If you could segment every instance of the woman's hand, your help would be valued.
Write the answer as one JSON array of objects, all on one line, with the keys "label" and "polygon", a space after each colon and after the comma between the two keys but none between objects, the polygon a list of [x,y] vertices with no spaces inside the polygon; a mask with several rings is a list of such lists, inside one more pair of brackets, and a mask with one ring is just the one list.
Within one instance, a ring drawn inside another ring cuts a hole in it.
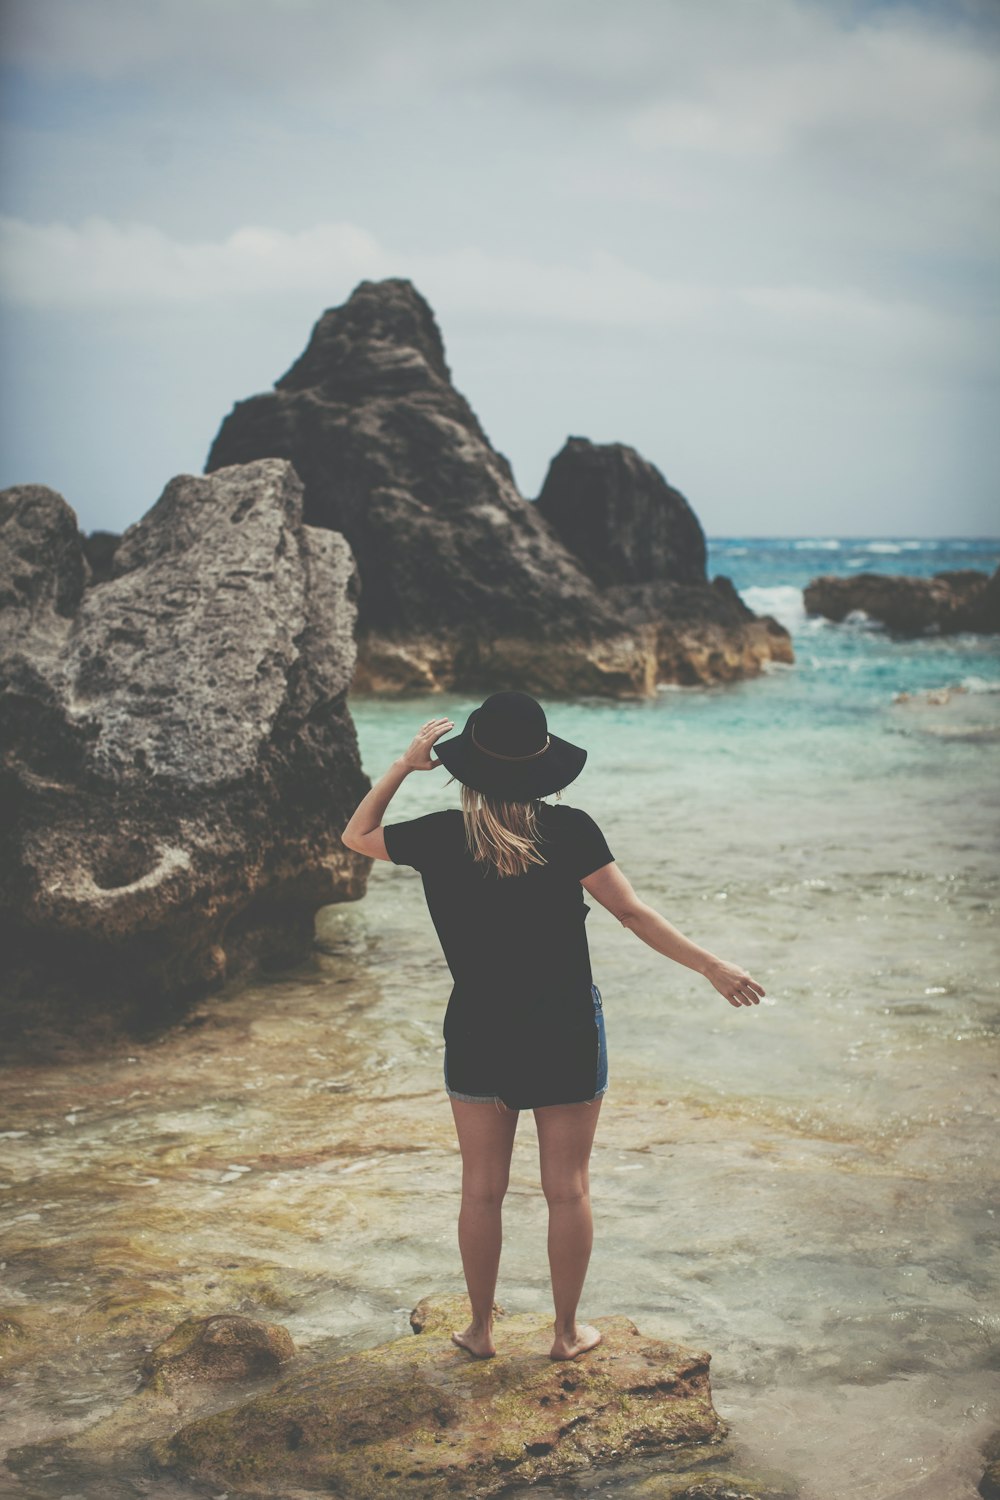
[{"label": "woman's hand", "polygon": [[453,722],[445,718],[429,720],[419,731],[402,757],[403,763],[411,770],[432,770],[442,763],[430,754],[430,748],[437,740],[450,732],[454,727]]},{"label": "woman's hand", "polygon": [[765,995],[765,990],[740,967],[721,960],[716,960],[704,970],[705,975],[717,990],[726,997],[733,1006],[743,1006],[759,1003],[759,998]]}]

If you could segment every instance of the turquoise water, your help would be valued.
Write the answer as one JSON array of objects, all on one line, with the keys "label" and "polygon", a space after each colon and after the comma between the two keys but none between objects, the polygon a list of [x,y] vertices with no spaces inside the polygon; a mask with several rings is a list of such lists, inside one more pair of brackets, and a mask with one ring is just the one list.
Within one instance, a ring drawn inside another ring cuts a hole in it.
[{"label": "turquoise water", "polygon": [[[997,566],[1000,542],[819,540],[724,539],[711,543],[709,572],[729,574],[753,608],[774,613],[792,630],[797,661],[735,686],[662,690],[652,702],[547,702],[550,728],[590,749],[586,769],[563,797],[595,815],[636,891],[702,945],[749,968],[769,992],[760,1008],[734,1011],[703,980],[643,947],[598,907],[587,919],[595,975],[604,999],[612,1078],[593,1159],[597,1240],[587,1309],[628,1312],[646,1329],[713,1349],[713,1387],[750,1463],[781,1465],[816,1499],[970,1496],[981,1470],[975,1445],[995,1415],[998,1265],[993,1210],[1000,981],[995,933],[1000,802],[1000,641],[976,636],[898,641],[863,620],[839,625],[805,618],[800,589],[816,574]],[[392,1007],[418,1021],[427,1042],[406,1064],[423,1086],[438,1087],[440,1022],[449,987],[414,873],[380,864],[363,905],[330,913],[336,932],[367,937]],[[427,717],[447,712],[460,728],[475,699],[430,698],[353,704],[366,769],[375,778]],[[540,1249],[513,1238],[503,1286],[515,1307],[545,1307],[548,1289]],[[386,815],[387,822],[458,802],[442,771],[410,776]]]},{"label": "turquoise water", "polygon": [[731,538],[710,543],[709,571],[729,575],[749,606],[760,612],[773,614],[794,633],[798,662],[793,692],[788,696],[788,710],[815,713],[824,708],[842,713],[883,701],[886,691],[918,691],[965,683],[973,690],[1000,690],[1000,655],[994,638],[970,636],[922,638],[911,643],[892,639],[864,622],[839,628],[805,615],[800,592],[811,579],[822,574],[849,576],[866,571],[928,577],[939,571],[973,568],[991,574],[1000,562],[1000,541],[993,539],[854,540],[825,538],[768,540]]},{"label": "turquoise water", "polygon": [[[705,945],[752,968],[783,1002],[782,1025],[792,1028],[787,1047],[774,1053],[775,1014],[742,1034],[739,1054],[701,1039],[696,1058],[671,1053],[670,1077],[704,1087],[713,1078],[706,1061],[718,1050],[719,1087],[735,1082],[754,1048],[770,1093],[795,1092],[801,1078],[804,1015],[811,1017],[798,957],[806,948],[816,958],[833,942],[850,942],[850,951],[818,982],[821,993],[870,995],[876,1008],[887,998],[900,963],[926,970],[927,989],[948,982],[961,957],[945,938],[927,943],[927,929],[944,913],[973,927],[995,897],[1000,797],[994,728],[1000,729],[1000,640],[974,636],[898,641],[862,622],[839,625],[805,618],[801,586],[819,572],[871,568],[925,573],[963,565],[992,569],[1000,559],[1000,542],[886,540],[875,543],[733,540],[712,543],[709,572],[727,571],[752,607],[777,614],[792,629],[797,662],[735,686],[662,690],[653,701],[619,703],[600,700],[547,704],[551,728],[589,749],[588,764],[563,799],[585,808],[600,821],[621,867],[642,896]],[[644,1034],[652,985],[681,1007],[699,982],[619,932],[600,911],[588,923],[598,982],[623,1012],[618,1045],[631,1067],[650,1069]],[[446,712],[460,727],[478,699],[427,698],[390,702],[359,699],[352,704],[367,771],[377,777],[426,718]],[[441,771],[411,775],[385,817],[387,822],[458,802],[457,789]],[[396,917],[418,939],[441,999],[448,991],[417,885]],[[833,1066],[821,1037],[814,1038],[813,1077]],[[376,865],[369,900],[384,882],[411,877]],[[899,693],[941,695],[956,688],[946,702],[895,701]],[[981,984],[963,971],[963,993],[975,1007]],[[994,963],[985,961],[982,985],[995,998]],[[745,1017],[716,1018],[729,1029]]]}]

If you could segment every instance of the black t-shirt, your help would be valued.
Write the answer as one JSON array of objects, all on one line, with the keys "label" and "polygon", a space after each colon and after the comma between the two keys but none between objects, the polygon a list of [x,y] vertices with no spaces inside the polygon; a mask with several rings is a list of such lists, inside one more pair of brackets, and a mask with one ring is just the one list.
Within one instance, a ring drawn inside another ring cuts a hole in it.
[{"label": "black t-shirt", "polygon": [[[453,808],[383,827],[386,849],[393,863],[411,865],[421,873],[427,905],[454,983],[444,1021],[450,1085],[461,1093],[497,1093],[509,1103],[524,1099],[520,1107],[585,1098],[595,1044],[591,965],[584,924],[589,910],[579,881],[615,859],[597,823],[582,808],[536,803],[540,836],[538,848],[547,863],[531,865],[522,875],[501,877],[492,866],[475,861],[466,845],[463,812]],[[567,1096],[541,1099],[540,1093]]]}]

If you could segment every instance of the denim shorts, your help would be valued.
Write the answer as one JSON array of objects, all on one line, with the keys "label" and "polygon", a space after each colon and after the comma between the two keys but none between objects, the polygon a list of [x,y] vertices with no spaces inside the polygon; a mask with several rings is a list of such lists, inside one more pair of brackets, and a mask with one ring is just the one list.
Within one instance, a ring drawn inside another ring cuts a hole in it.
[{"label": "denim shorts", "polygon": [[[594,1008],[594,1019],[598,1037],[598,1058],[596,1074],[596,1089],[592,1099],[577,1101],[591,1103],[602,1097],[608,1088],[608,1056],[601,994],[595,983],[591,985]],[[444,1075],[445,1087],[450,1097],[461,1102],[486,1103],[494,1103],[499,1107],[507,1108],[499,1097],[491,1094],[473,1095],[456,1092],[448,1087],[447,1052],[446,1046],[444,1060]]]}]

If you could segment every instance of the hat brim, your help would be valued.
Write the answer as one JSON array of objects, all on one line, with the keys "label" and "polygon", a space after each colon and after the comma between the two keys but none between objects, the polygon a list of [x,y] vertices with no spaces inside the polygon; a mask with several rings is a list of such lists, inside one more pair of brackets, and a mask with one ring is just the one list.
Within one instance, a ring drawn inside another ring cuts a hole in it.
[{"label": "hat brim", "polygon": [[447,770],[464,785],[500,800],[527,801],[543,797],[560,790],[579,776],[587,759],[588,751],[554,734],[549,734],[549,744],[544,754],[522,761],[500,759],[481,750],[472,740],[472,731],[478,709],[469,716],[461,734],[436,743],[432,749]]}]

